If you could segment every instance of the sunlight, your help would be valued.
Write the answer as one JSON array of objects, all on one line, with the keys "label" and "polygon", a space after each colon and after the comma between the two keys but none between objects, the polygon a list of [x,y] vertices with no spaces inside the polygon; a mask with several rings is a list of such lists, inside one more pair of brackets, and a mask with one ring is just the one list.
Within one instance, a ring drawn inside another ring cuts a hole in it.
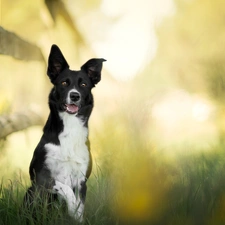
[{"label": "sunlight", "polygon": [[213,110],[211,105],[205,101],[200,99],[197,99],[193,104],[192,111],[192,115],[195,120],[199,122],[203,122],[207,120],[207,118],[208,120],[210,116],[212,112],[212,110]]},{"label": "sunlight", "polygon": [[131,15],[121,19],[118,23],[114,24],[108,33],[108,37],[106,41],[102,43],[98,43],[94,44],[94,48],[99,55],[107,55],[107,63],[106,68],[111,72],[113,76],[119,80],[126,80],[131,78],[137,74],[141,67],[144,67],[143,63],[146,63],[146,59],[152,59],[155,54],[157,46],[157,40],[154,33],[153,29],[147,31],[148,23],[142,23],[142,18],[136,18]]},{"label": "sunlight", "polygon": [[152,117],[155,122],[158,132],[159,132],[161,141],[166,139],[166,143],[179,143],[184,141],[188,141],[192,140],[192,143],[199,142],[203,145],[206,139],[209,141],[214,141],[216,136],[216,129],[211,118],[214,111],[214,107],[212,105],[208,100],[198,96],[192,95],[187,92],[183,90],[174,90],[169,92],[158,99],[157,100],[152,109]]},{"label": "sunlight", "polygon": [[164,0],[157,1],[151,0],[131,1],[118,1],[104,0],[102,4],[102,12],[108,16],[115,18],[115,22],[110,27],[106,29],[106,37],[102,40],[94,41],[93,47],[98,55],[107,55],[108,63],[107,61],[106,67],[114,77],[120,80],[125,80],[130,79],[136,75],[139,71],[143,69],[146,64],[154,58],[157,48],[157,40],[155,32],[155,28],[165,16],[171,15],[176,10],[172,0]]}]

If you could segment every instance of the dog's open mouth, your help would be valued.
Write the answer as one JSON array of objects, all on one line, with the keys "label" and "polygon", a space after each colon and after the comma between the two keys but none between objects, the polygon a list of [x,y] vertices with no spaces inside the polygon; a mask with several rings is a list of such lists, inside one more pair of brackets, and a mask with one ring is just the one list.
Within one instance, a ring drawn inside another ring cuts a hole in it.
[{"label": "dog's open mouth", "polygon": [[65,111],[71,114],[74,114],[78,112],[79,108],[77,105],[73,104],[65,104],[64,107],[65,107]]}]

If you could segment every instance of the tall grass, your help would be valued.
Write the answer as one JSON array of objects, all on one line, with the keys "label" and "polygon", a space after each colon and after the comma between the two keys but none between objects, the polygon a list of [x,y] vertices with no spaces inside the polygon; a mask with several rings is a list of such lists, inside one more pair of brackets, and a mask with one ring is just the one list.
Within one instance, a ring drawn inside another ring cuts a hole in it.
[{"label": "tall grass", "polygon": [[[30,211],[23,207],[23,199],[28,185],[20,176],[16,176],[14,180],[2,181],[0,187],[0,225],[15,225],[13,224],[21,225],[28,224],[57,225],[78,224],[71,218],[67,214],[65,209],[65,205],[58,202],[54,203],[50,206],[47,202],[47,198],[40,201],[39,197],[37,195],[36,202],[35,211]],[[106,177],[102,174],[101,169],[96,167],[96,173],[93,173],[92,178],[88,183],[88,193],[86,203],[86,208],[84,220],[83,224],[94,224],[98,225],[109,224],[117,224],[116,219],[112,215],[112,211],[109,205],[109,200],[110,196],[108,192],[109,188],[109,182]]]},{"label": "tall grass", "polygon": [[[88,189],[86,203],[84,224],[92,225],[125,224],[153,224],[157,225],[200,224],[205,225],[225,223],[225,178],[224,174],[225,166],[225,153],[222,145],[207,153],[192,154],[180,156],[176,159],[169,161],[164,157],[159,158],[154,155],[150,155],[148,159],[139,158],[135,154],[135,160],[130,157],[130,163],[124,165],[124,169],[120,166],[108,169],[104,169],[104,164],[97,164],[91,177],[88,183]],[[56,225],[71,224],[76,224],[65,214],[64,207],[60,205],[54,206],[54,210],[49,213],[46,206],[41,206],[35,221],[29,211],[21,207],[23,198],[27,185],[19,176],[12,181],[5,181],[1,183],[0,190],[0,225],[27,224],[52,224]]]},{"label": "tall grass", "polygon": [[169,224],[225,224],[225,219],[224,214],[225,210],[224,206],[225,188],[225,179],[224,175],[225,165],[225,154],[223,146],[218,146],[208,153],[199,153],[195,155],[191,155],[180,157],[177,166],[177,173],[168,193],[169,195],[169,209],[167,217],[170,222]]}]

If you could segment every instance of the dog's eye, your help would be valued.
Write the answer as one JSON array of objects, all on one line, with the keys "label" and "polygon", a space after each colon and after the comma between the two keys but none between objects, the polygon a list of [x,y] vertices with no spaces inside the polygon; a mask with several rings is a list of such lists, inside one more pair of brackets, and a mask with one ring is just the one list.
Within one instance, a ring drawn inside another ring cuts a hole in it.
[{"label": "dog's eye", "polygon": [[66,81],[64,81],[60,83],[62,84],[60,85],[64,86],[68,86],[68,82]]},{"label": "dog's eye", "polygon": [[85,83],[81,83],[80,86],[82,87],[86,87],[88,85]]}]

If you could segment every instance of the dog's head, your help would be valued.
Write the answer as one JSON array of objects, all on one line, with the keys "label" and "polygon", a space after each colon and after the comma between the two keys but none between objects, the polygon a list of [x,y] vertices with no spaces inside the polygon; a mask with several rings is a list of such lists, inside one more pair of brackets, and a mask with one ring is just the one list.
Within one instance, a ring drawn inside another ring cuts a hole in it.
[{"label": "dog's head", "polygon": [[47,74],[51,81],[54,86],[50,94],[50,101],[56,106],[58,110],[62,112],[64,111],[70,114],[81,115],[90,113],[91,110],[93,106],[93,98],[91,92],[91,90],[101,79],[102,62],[107,61],[103,59],[91,59],[84,64],[79,71],[74,71],[69,69],[69,66],[58,46],[52,45],[48,61],[48,65]]}]

